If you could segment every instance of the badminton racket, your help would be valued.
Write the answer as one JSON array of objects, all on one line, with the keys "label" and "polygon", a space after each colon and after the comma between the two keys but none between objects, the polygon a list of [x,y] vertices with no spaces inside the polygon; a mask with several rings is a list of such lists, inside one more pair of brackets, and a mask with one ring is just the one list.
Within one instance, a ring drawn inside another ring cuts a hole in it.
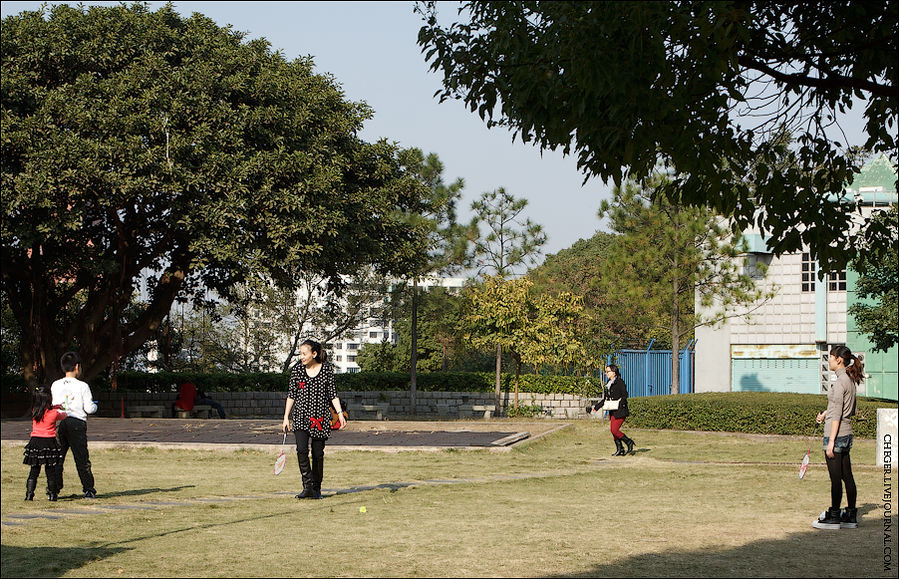
[{"label": "badminton racket", "polygon": [[816,423],[815,429],[811,438],[807,452],[803,458],[799,470],[799,478],[803,479],[807,471],[809,466],[810,456],[810,450],[816,436],[817,430],[820,423]]},{"label": "badminton racket", "polygon": [[283,470],[285,466],[287,458],[285,453],[286,431],[282,440],[282,444],[281,451],[275,462],[273,471],[274,475],[279,475]]}]

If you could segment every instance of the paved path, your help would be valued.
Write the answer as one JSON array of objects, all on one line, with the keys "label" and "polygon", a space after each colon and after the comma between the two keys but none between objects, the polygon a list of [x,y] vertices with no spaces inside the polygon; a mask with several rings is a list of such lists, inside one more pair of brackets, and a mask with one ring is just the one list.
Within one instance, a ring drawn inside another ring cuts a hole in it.
[{"label": "paved path", "polygon": [[[519,443],[537,438],[566,427],[568,423],[553,421],[522,422],[500,420],[482,421],[351,421],[346,429],[333,432],[327,446],[328,452],[344,450],[369,450],[390,451],[411,450],[480,449],[507,450]],[[281,421],[268,419],[210,419],[90,418],[88,422],[88,436],[90,447],[95,449],[126,446],[147,446],[211,450],[252,449],[267,450],[282,443]],[[0,437],[3,445],[24,444],[29,438],[31,422],[22,420],[1,420],[0,425]]]}]

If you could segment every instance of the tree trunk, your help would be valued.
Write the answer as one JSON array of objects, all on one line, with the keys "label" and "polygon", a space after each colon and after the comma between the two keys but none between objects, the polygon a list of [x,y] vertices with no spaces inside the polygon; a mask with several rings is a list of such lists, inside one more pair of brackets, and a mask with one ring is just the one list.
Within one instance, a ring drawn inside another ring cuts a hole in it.
[{"label": "tree trunk", "polygon": [[[679,318],[680,314],[679,301],[679,268],[678,252],[679,248],[678,239],[680,231],[678,219],[674,219],[675,246],[674,253],[672,292],[672,308],[671,341],[672,354],[671,363],[671,381],[670,394],[679,394],[679,360],[678,356],[679,350]],[[676,217],[679,208],[675,207],[674,212]]]},{"label": "tree trunk", "polygon": [[520,386],[519,382],[520,378],[521,363],[521,359],[520,355],[516,355],[516,375],[515,380],[514,403],[514,407],[517,411],[519,407],[519,394]]},{"label": "tree trunk", "polygon": [[502,346],[497,343],[496,358],[496,367],[495,390],[495,409],[494,416],[500,416],[501,412],[501,366]]},{"label": "tree trunk", "polygon": [[418,285],[417,276],[413,280],[412,302],[411,323],[411,344],[410,367],[410,414],[416,415],[417,365],[417,323]]},{"label": "tree trunk", "polygon": [[[671,341],[672,345],[671,374],[671,394],[679,394],[679,322],[676,317],[672,322],[672,330]],[[677,314],[679,308],[675,305],[675,313]]]}]

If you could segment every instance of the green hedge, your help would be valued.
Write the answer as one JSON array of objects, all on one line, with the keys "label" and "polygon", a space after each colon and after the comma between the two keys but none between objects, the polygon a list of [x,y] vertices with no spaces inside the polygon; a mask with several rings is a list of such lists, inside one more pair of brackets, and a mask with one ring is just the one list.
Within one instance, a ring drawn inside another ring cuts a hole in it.
[{"label": "green hedge", "polygon": [[[633,398],[629,399],[630,415],[626,421],[633,427],[658,429],[696,430],[811,436],[815,428],[815,416],[826,407],[827,401],[824,395],[759,392],[737,392],[733,393],[707,393]],[[853,420],[853,431],[856,436],[866,438],[876,438],[876,409],[886,407],[895,408],[895,401],[859,397],[857,401],[857,413]],[[818,434],[823,436],[822,429],[818,427]]]},{"label": "green hedge", "polygon": [[[289,374],[279,373],[183,373],[161,372],[157,373],[123,372],[117,376],[117,389],[124,391],[158,392],[175,391],[178,385],[186,381],[191,381],[203,390],[212,392],[219,391],[243,392],[256,391],[286,391]],[[417,390],[424,391],[493,392],[495,387],[495,373],[435,372],[417,374]],[[600,389],[601,381],[596,378],[582,378],[567,376],[538,376],[529,374],[520,376],[520,391],[547,394],[553,393],[592,396]],[[409,389],[410,378],[408,373],[392,372],[366,372],[353,374],[336,374],[335,379],[338,391],[405,391]],[[25,382],[21,376],[3,376],[3,392],[25,391]],[[109,377],[104,376],[93,378],[90,382],[92,390],[107,391],[111,389]],[[515,374],[502,374],[501,389],[505,392],[512,392],[514,388]]]},{"label": "green hedge", "polygon": [[[465,392],[493,392],[495,388],[495,374],[487,372],[434,372],[417,374],[416,383],[418,391]],[[600,390],[601,382],[598,378],[591,378],[564,376],[538,376],[529,374],[520,376],[519,391],[546,394],[554,393],[591,396]],[[354,374],[338,374],[336,378],[338,391],[363,391],[408,390],[410,383],[409,373],[387,372],[366,372]],[[502,374],[501,379],[501,392],[514,392],[515,374]]]}]

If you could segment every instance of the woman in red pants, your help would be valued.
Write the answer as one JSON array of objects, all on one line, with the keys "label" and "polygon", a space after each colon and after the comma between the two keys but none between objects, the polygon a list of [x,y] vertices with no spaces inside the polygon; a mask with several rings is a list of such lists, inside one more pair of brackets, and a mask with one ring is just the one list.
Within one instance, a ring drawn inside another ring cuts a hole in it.
[{"label": "woman in red pants", "polygon": [[[633,454],[634,441],[621,432],[621,426],[629,414],[627,400],[628,396],[626,384],[621,377],[619,368],[616,364],[611,364],[606,367],[605,372],[608,379],[608,399],[612,401],[618,400],[619,404],[618,409],[610,411],[611,432],[615,441],[616,451],[612,456],[620,456],[629,454]],[[624,451],[624,445],[628,447]]]}]

